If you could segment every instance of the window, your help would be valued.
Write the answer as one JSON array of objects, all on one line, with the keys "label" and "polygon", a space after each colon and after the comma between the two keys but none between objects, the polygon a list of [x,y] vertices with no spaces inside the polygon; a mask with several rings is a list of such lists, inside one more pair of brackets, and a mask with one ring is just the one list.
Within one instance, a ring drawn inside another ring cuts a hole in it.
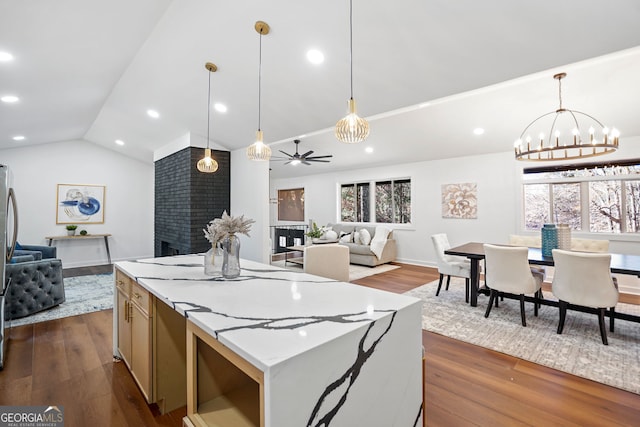
[{"label": "window", "polygon": [[640,166],[640,158],[612,165],[598,164],[580,165],[580,170],[567,166],[548,168],[525,169],[523,179],[524,225],[527,230],[539,230],[545,222],[566,223],[574,230],[596,233],[636,233],[640,232]]},{"label": "window", "polygon": [[369,211],[370,207],[369,200],[369,183],[359,183],[355,184],[341,185],[341,221],[350,222],[369,222]]},{"label": "window", "polygon": [[370,222],[370,218],[374,217],[377,223],[411,223],[411,179],[399,179],[365,183],[341,184],[341,221],[348,222]]},{"label": "window", "polygon": [[376,222],[381,223],[411,223],[411,187],[409,178],[402,180],[375,182],[375,214]]}]

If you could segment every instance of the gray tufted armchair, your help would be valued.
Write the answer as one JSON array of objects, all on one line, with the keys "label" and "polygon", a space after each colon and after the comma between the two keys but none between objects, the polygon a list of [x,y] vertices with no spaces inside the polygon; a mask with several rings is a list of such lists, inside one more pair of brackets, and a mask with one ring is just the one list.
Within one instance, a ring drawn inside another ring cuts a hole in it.
[{"label": "gray tufted armchair", "polygon": [[35,261],[6,264],[6,277],[11,280],[5,302],[5,319],[16,319],[56,306],[65,301],[65,295],[62,271],[62,263],[60,259],[44,259]]}]

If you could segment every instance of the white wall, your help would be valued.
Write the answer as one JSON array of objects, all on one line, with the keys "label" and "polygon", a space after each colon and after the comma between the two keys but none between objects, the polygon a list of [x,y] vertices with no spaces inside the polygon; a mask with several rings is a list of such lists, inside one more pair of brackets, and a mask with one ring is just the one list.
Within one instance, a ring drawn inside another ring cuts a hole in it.
[{"label": "white wall", "polygon": [[270,264],[269,216],[269,162],[255,161],[249,160],[246,155],[246,149],[231,151],[231,210],[230,215],[235,216],[243,215],[255,221],[251,228],[250,237],[240,235],[241,244],[240,255],[243,258]]},{"label": "white wall", "polygon": [[[109,233],[113,235],[109,240],[112,261],[153,257],[154,227],[154,166],[122,155],[85,141],[78,140],[12,149],[0,150],[0,163],[8,165],[12,170],[19,211],[19,242],[26,244],[47,244],[45,236],[66,235],[65,225],[56,225],[56,204],[57,184],[82,184],[105,185],[105,215],[104,224],[79,225],[90,233]],[[54,244],[58,247],[58,257],[62,259],[64,268],[92,265],[107,264],[107,256],[102,239],[89,239],[80,241],[59,241]]]},{"label": "white wall", "polygon": [[[521,167],[531,167],[535,164],[515,161],[511,152],[413,163],[288,179],[273,179],[270,186],[270,197],[277,200],[277,189],[305,187],[305,222],[313,218],[320,226],[330,222],[338,222],[338,186],[342,183],[371,180],[410,177],[412,181],[412,223],[410,227],[394,226],[394,235],[398,245],[398,261],[424,265],[435,266],[436,260],[430,237],[434,233],[446,232],[452,245],[461,244],[469,241],[507,243],[509,234],[521,234]],[[441,206],[441,184],[477,182],[478,196],[478,219],[442,219]],[[640,255],[639,236],[628,236],[624,238],[614,235],[599,236],[611,241],[610,251]],[[628,138],[620,151],[607,159],[640,157],[640,138]],[[271,204],[271,224],[277,224],[277,205]],[[597,238],[592,236],[583,235],[578,237]]]}]

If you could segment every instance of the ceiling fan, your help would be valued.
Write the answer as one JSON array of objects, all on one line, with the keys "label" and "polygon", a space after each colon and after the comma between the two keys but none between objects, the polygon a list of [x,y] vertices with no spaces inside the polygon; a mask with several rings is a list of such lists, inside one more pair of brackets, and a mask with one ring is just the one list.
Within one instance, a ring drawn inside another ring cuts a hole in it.
[{"label": "ceiling fan", "polygon": [[311,150],[303,154],[299,154],[298,150],[298,146],[301,141],[296,139],[294,141],[295,145],[296,143],[295,154],[292,155],[283,151],[284,150],[278,150],[282,153],[287,156],[285,165],[288,164],[296,165],[300,163],[307,165],[312,164],[308,162],[323,162],[327,163],[331,160],[323,160],[333,157],[332,155],[312,156],[311,155],[315,151]]}]

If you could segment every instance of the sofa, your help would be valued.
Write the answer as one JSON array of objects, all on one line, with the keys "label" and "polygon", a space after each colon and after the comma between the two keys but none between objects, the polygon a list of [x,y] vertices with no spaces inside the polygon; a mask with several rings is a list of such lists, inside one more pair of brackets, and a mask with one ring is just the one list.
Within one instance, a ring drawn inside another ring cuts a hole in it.
[{"label": "sofa", "polygon": [[15,251],[10,263],[6,264],[5,271],[6,280],[10,280],[5,300],[5,320],[21,318],[58,305],[65,301],[65,295],[61,260],[56,258],[57,251],[55,247],[41,246],[28,246],[24,245]]},{"label": "sofa", "polygon": [[[397,249],[392,230],[382,226],[367,226],[344,224],[327,224],[323,229],[323,236],[312,240],[312,244],[338,243],[349,247],[350,261],[351,264],[355,264],[373,267],[379,265],[395,261],[397,254]],[[371,240],[365,243],[357,237],[361,236],[362,230],[366,231]],[[380,233],[385,232],[386,236],[381,235],[376,240],[375,236],[378,230]],[[372,251],[372,241],[375,246]],[[374,240],[381,241],[375,244]]]}]

